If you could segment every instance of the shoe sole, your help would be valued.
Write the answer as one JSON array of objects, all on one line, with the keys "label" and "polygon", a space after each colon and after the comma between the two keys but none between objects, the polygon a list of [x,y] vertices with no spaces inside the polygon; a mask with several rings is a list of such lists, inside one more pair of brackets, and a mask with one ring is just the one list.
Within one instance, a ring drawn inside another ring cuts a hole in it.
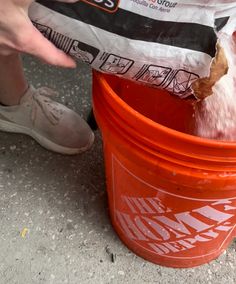
[{"label": "shoe sole", "polygon": [[78,149],[74,148],[70,148],[59,145],[42,136],[34,131],[23,126],[19,125],[6,121],[0,120],[0,131],[4,131],[5,132],[23,134],[27,135],[31,137],[40,144],[40,145],[48,150],[58,153],[68,155],[73,155],[82,153],[88,150],[92,147],[95,138],[93,132],[91,132],[91,137],[87,145],[83,147]]}]

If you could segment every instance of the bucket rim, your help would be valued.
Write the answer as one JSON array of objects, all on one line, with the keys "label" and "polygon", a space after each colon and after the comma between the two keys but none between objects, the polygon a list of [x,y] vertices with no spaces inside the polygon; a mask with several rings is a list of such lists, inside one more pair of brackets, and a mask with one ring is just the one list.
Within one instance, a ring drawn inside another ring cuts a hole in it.
[{"label": "bucket rim", "polygon": [[123,100],[119,97],[108,82],[106,78],[106,74],[101,73],[97,71],[94,71],[96,77],[101,81],[102,85],[106,88],[108,94],[109,93],[114,99],[115,97],[116,102],[125,109],[128,109],[136,118],[140,119],[146,123],[150,126],[168,134],[171,136],[181,140],[184,142],[194,144],[205,147],[224,148],[235,150],[236,150],[236,140],[235,142],[227,141],[219,141],[211,139],[199,137],[172,129],[158,123],[145,116],[131,107]]}]

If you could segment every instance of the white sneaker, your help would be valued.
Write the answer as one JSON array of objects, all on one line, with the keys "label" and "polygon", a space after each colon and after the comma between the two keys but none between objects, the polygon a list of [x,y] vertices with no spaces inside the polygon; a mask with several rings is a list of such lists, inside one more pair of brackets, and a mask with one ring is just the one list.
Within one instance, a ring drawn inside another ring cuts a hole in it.
[{"label": "white sneaker", "polygon": [[94,139],[94,134],[86,122],[76,113],[63,105],[51,100],[48,96],[55,94],[51,89],[45,88],[40,88],[36,90],[32,87],[30,87],[21,100],[19,105],[11,106],[0,106],[0,130],[2,131],[26,134],[32,137],[41,145],[49,150],[63,154],[77,154],[86,151],[92,146]]}]

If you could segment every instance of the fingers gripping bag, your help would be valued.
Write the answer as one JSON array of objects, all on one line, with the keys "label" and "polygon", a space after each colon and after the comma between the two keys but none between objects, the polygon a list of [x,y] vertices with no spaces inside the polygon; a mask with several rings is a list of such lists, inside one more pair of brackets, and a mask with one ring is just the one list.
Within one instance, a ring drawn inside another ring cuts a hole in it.
[{"label": "fingers gripping bag", "polygon": [[72,4],[59,3],[55,1],[46,1],[42,0],[32,4],[30,8],[30,16],[35,26],[52,42],[58,47],[75,58],[85,61],[93,68],[102,72],[113,74],[144,84],[164,89],[181,98],[186,98],[193,95],[200,100],[212,94],[214,85],[223,77],[229,73],[232,50],[224,47],[226,38],[231,40],[236,24],[236,5],[234,0],[93,0],[82,0]]}]

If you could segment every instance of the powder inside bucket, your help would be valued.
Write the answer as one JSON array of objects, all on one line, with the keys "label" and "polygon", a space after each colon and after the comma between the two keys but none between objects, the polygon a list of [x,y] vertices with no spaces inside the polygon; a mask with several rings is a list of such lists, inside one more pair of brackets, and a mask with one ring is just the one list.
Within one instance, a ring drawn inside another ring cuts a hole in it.
[{"label": "powder inside bucket", "polygon": [[219,140],[230,141],[236,141],[236,93],[232,89],[230,85],[226,81],[217,85],[214,90],[214,95],[205,99],[203,102],[196,104],[195,111],[195,128],[193,132],[196,136],[207,138]]},{"label": "powder inside bucket", "polygon": [[236,57],[235,42],[233,38],[226,35],[221,35],[221,43],[224,48],[227,58],[229,66],[228,74],[223,77],[219,82],[217,82],[213,88],[213,95],[200,102],[195,105],[194,113],[195,122],[195,126],[193,130],[193,134],[201,137],[219,140],[230,141],[236,141],[236,86],[235,81],[236,67]]},{"label": "powder inside bucket", "polygon": [[221,43],[225,50],[229,62],[229,69],[228,74],[223,77],[217,82],[213,88],[213,95],[200,102],[192,100],[181,99],[172,95],[165,91],[135,84],[121,79],[119,84],[114,83],[113,89],[128,105],[146,117],[162,125],[175,130],[200,137],[224,141],[236,141],[236,83],[234,78],[236,73],[236,51],[234,39],[226,35],[222,35],[222,41]]},{"label": "powder inside bucket", "polygon": [[119,89],[115,91],[129,106],[146,117],[164,126],[185,133],[204,138],[226,141],[236,141],[236,89],[234,93],[231,85],[226,78],[219,84],[214,87],[214,95],[213,95],[198,103],[192,100],[183,100],[175,97],[166,92],[143,86],[138,86],[132,83],[124,81]]},{"label": "powder inside bucket", "polygon": [[164,91],[136,84],[123,80],[119,80],[120,84],[112,87],[117,95],[132,108],[139,113],[159,124],[178,131],[200,137],[219,140],[230,141],[236,141],[236,92],[233,92],[227,80],[215,86],[213,95],[198,103],[192,100],[182,100]]}]

